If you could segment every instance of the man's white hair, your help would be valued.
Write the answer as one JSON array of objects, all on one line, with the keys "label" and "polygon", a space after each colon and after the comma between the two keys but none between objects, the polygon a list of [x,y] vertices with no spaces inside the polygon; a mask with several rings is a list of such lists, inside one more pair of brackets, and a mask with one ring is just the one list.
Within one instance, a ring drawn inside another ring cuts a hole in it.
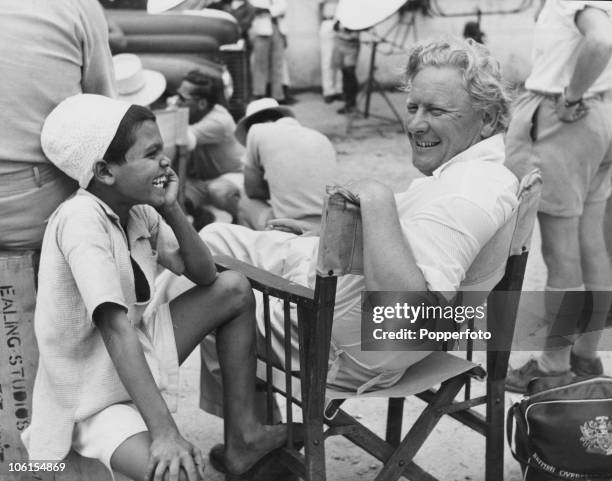
[{"label": "man's white hair", "polygon": [[496,121],[493,134],[503,132],[509,124],[511,96],[507,84],[502,77],[499,62],[492,56],[487,48],[471,39],[452,38],[417,45],[411,49],[405,73],[406,81],[404,87],[405,91],[410,91],[412,81],[419,71],[428,66],[441,67],[456,67],[463,76],[464,86],[471,98],[474,109],[481,112],[489,111],[492,107],[496,115]]}]

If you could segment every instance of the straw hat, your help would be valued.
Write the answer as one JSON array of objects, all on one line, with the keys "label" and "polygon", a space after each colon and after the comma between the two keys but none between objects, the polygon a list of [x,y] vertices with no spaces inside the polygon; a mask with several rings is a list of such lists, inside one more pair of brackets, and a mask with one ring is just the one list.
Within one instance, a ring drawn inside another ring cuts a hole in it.
[{"label": "straw hat", "polygon": [[185,0],[148,0],[147,5],[147,12],[151,14],[155,14],[162,13],[182,3]]},{"label": "straw hat", "polygon": [[263,98],[250,102],[247,107],[245,116],[239,121],[235,130],[235,137],[242,145],[246,145],[246,134],[251,125],[256,121],[258,116],[263,112],[275,112],[279,113],[281,117],[295,117],[293,111],[287,107],[283,106],[280,106],[276,100],[272,98]]},{"label": "straw hat", "polygon": [[41,131],[41,143],[42,149],[48,159],[62,171],[70,177],[78,181],[80,187],[86,188],[93,177],[93,167],[96,162],[102,159],[117,131],[119,124],[132,104],[100,95],[88,94],[79,94],[66,99],[56,106],[46,118]]},{"label": "straw hat", "polygon": [[166,78],[159,72],[143,69],[142,63],[139,57],[133,54],[119,54],[112,57],[113,61],[115,73],[115,80],[118,92],[118,98],[130,103],[144,106],[148,106],[160,97],[166,89]]}]

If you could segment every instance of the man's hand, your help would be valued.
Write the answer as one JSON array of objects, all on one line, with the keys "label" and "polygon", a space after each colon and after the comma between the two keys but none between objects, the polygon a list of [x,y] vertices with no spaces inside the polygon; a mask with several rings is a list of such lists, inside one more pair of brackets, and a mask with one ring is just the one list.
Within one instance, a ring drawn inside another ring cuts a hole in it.
[{"label": "man's hand", "polygon": [[352,181],[345,185],[344,188],[357,197],[361,205],[365,202],[375,201],[381,199],[389,197],[393,197],[393,193],[389,187],[382,183],[374,180],[363,179],[363,180]]},{"label": "man's hand", "polygon": [[176,203],[178,195],[179,187],[179,181],[178,177],[174,171],[169,167],[166,169],[167,183],[165,190],[165,195],[163,207],[169,207]]},{"label": "man's hand", "polygon": [[[145,477],[145,481],[178,481],[181,468],[183,469],[189,481],[199,481],[203,479],[204,475],[204,463],[201,451],[196,447],[186,440],[175,430],[153,437],[150,451],[150,458]],[[168,476],[164,477],[166,470],[168,471]]]},{"label": "man's hand", "polygon": [[570,123],[574,122],[586,116],[589,110],[582,100],[575,105],[567,106],[566,101],[567,100],[563,94],[557,99],[555,109],[558,119],[563,122]]},{"label": "man's hand", "polygon": [[207,189],[209,202],[214,206],[231,214],[235,219],[238,215],[238,207],[241,197],[240,189],[231,181],[223,177],[219,177],[208,182]]},{"label": "man's hand", "polygon": [[294,219],[286,218],[277,218],[268,220],[265,230],[276,230],[299,235],[304,235],[313,236],[318,235],[318,231],[314,230],[310,223]]}]

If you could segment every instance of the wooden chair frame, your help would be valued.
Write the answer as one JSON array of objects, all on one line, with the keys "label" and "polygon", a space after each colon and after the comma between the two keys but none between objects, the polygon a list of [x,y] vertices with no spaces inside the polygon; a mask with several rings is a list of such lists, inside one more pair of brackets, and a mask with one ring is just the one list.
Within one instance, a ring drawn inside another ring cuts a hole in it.
[{"label": "wooden chair frame", "polygon": [[[331,435],[342,435],[385,464],[376,477],[376,481],[396,480],[402,475],[411,480],[435,481],[434,477],[415,464],[412,460],[441,417],[447,414],[486,437],[485,481],[499,481],[503,479],[504,433],[504,387],[519,301],[540,191],[541,178],[535,170],[521,181],[516,221],[504,274],[493,291],[507,293],[502,296],[490,296],[487,305],[487,318],[496,320],[488,326],[493,339],[503,340],[503,346],[495,351],[488,351],[486,357],[486,395],[471,397],[471,374],[483,374],[477,365],[443,381],[438,389],[428,389],[416,395],[428,404],[402,440],[401,431],[404,398],[389,398],[386,437],[381,438],[341,409],[342,399],[326,403],[326,382],[337,277],[332,270],[319,267],[313,290],[226,256],[217,256],[215,260],[220,270],[230,269],[242,272],[249,278],[253,288],[263,293],[266,347],[262,357],[266,363],[264,380],[268,394],[268,418],[272,419],[273,391],[286,397],[286,417],[290,427],[293,420],[292,403],[301,406],[304,426],[304,456],[293,447],[291,426],[287,447],[282,450],[282,461],[294,472],[309,481],[322,481],[326,480],[324,440]],[[300,360],[300,371],[294,371],[291,365],[290,336],[285,336],[285,369],[274,358],[271,350],[269,303],[270,296],[284,300],[285,331],[290,330],[289,303],[297,304]],[[473,408],[479,405],[486,405],[485,417]],[[464,399],[458,402],[455,397],[464,389]],[[298,388],[296,377],[301,381]]]}]

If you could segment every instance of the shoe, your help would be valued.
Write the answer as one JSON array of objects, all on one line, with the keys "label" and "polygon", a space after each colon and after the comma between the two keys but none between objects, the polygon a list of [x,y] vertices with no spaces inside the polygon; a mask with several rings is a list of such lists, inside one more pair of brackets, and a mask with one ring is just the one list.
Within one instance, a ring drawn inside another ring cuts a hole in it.
[{"label": "shoe", "polygon": [[570,367],[572,372],[578,377],[583,377],[603,375],[603,367],[601,357],[591,358],[586,358],[575,354],[571,351],[570,358]]},{"label": "shoe", "polygon": [[337,111],[338,114],[348,114],[352,113],[356,111],[356,107],[354,106],[350,106],[346,105],[338,110]]},{"label": "shoe", "polygon": [[332,95],[326,95],[328,96],[324,96],[323,99],[325,104],[329,104],[333,102],[334,100],[334,96]]},{"label": "shoe", "polygon": [[518,369],[509,368],[505,383],[505,389],[510,392],[526,394],[528,385],[534,378],[559,378],[559,383],[571,381],[573,377],[571,371],[568,370],[564,371],[546,372],[541,370],[536,359],[532,357],[528,362]]},{"label": "shoe", "polygon": [[344,99],[344,98],[343,94],[334,94],[334,95],[330,97],[332,97],[332,101],[343,101]]},{"label": "shoe", "polygon": [[279,451],[277,450],[268,453],[244,473],[238,475],[230,473],[225,464],[225,460],[224,453],[225,449],[223,444],[218,444],[213,447],[209,453],[209,460],[212,467],[216,470],[226,475],[226,481],[296,481],[300,478],[278,460]]}]

